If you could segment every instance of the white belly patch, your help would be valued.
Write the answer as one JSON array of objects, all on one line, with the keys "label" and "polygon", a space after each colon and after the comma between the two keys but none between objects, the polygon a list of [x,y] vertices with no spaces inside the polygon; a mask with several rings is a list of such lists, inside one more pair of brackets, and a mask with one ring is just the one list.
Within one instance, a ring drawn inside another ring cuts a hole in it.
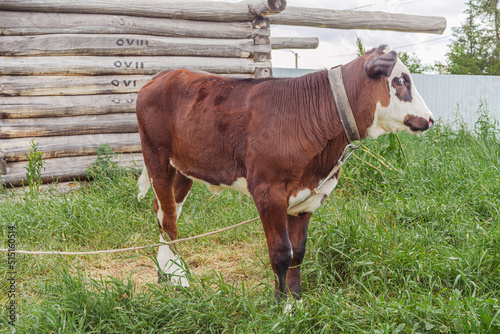
[{"label": "white belly patch", "polygon": [[219,195],[223,190],[227,189],[234,190],[239,192],[250,196],[248,189],[246,178],[242,177],[239,178],[234,182],[230,185],[221,184],[219,185],[213,185],[203,180],[199,179],[186,175],[186,177],[187,177],[198,183],[206,185],[208,189],[211,193],[215,195]]},{"label": "white belly patch", "polygon": [[212,194],[216,195],[220,194],[223,190],[227,189],[234,190],[239,192],[250,196],[248,189],[246,178],[242,177],[240,177],[234,182],[230,185],[221,184],[217,186],[213,185],[210,184],[202,180],[193,179],[206,185],[209,190]]},{"label": "white belly patch", "polygon": [[289,204],[287,212],[289,215],[293,215],[295,216],[303,212],[314,212],[321,204],[325,197],[329,195],[337,185],[337,178],[332,178],[323,184],[320,188],[320,193],[311,195],[313,190],[307,188],[299,191],[297,195],[289,197]]},{"label": "white belly patch", "polygon": [[196,178],[186,174],[177,168],[170,159],[170,164],[179,172],[183,175],[192,180],[198,183],[203,184],[207,187],[210,192],[215,195],[219,195],[223,190],[227,189],[234,190],[239,192],[250,196],[249,192],[246,178],[242,177],[237,178],[231,185],[222,184],[218,185],[214,185],[207,182],[201,179]]}]

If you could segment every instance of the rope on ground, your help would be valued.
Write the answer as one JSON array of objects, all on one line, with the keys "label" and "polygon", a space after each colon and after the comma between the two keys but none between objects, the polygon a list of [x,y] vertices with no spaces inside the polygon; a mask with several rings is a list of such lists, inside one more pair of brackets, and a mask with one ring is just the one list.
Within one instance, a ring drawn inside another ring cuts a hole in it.
[{"label": "rope on ground", "polygon": [[119,249],[103,250],[98,251],[76,252],[54,251],[30,251],[18,250],[0,249],[0,251],[4,252],[8,252],[21,254],[42,255],[90,255],[110,253],[126,252],[131,251],[140,250],[150,248],[155,248],[160,246],[179,243],[181,242],[193,240],[220,233],[228,230],[233,229],[258,220],[261,218],[257,217],[231,226],[214,231],[195,236],[182,239],[178,239],[173,241],[154,244],[146,246]]}]

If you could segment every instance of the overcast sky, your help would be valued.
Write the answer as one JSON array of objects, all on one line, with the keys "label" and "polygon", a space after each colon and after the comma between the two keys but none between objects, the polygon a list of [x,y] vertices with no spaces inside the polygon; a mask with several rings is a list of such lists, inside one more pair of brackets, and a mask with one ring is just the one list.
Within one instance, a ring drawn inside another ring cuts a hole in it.
[{"label": "overcast sky", "polygon": [[[356,57],[355,35],[359,36],[367,49],[383,44],[387,44],[397,51],[415,52],[424,63],[431,63],[435,61],[444,61],[450,39],[452,34],[451,27],[460,26],[465,19],[464,11],[466,7],[466,0],[354,0],[350,1],[328,0],[287,0],[287,6],[299,6],[345,10],[382,11],[393,13],[436,16],[444,16],[447,21],[447,28],[442,35],[417,33],[411,33],[365,30],[344,30],[317,28],[272,25],[271,36],[279,37],[283,36],[304,37],[318,37],[320,41],[318,48],[313,50],[292,50],[299,54],[299,68],[329,68],[338,64],[346,63]],[[295,67],[295,55],[289,50],[275,50],[272,54],[273,67]]]}]

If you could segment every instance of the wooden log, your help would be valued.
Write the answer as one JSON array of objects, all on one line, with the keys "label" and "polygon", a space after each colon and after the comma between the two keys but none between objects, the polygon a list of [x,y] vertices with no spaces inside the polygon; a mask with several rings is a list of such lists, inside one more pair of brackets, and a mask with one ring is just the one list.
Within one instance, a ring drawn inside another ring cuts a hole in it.
[{"label": "wooden log", "polygon": [[272,60],[271,59],[271,53],[265,52],[261,52],[263,53],[255,53],[254,57],[254,61],[259,62],[263,62]]},{"label": "wooden log", "polygon": [[[30,76],[0,76],[0,115],[4,104],[11,104],[5,101],[1,96],[25,96],[48,95],[80,95],[103,94],[130,93],[137,92],[146,83],[151,80],[152,75],[130,75],[128,76]],[[97,100],[103,97],[96,96]],[[54,104],[60,105],[60,102]]]},{"label": "wooden log", "polygon": [[192,56],[215,57],[237,57],[246,58],[251,57],[257,52],[265,52],[266,48],[262,45],[255,45],[253,39],[221,39],[165,37],[141,35],[91,34],[52,34],[50,35],[18,36],[5,36],[0,39],[0,56],[63,56],[87,55],[92,56]]},{"label": "wooden log", "polygon": [[89,14],[112,14],[180,19],[210,21],[229,21],[233,22],[250,21],[256,17],[270,15],[283,11],[286,6],[286,0],[250,0],[233,3],[218,1],[200,1],[190,0],[188,4],[184,1],[144,0],[88,0],[84,1],[74,0],[1,0],[0,5],[0,10],[38,12],[47,12]]},{"label": "wooden log", "polygon": [[21,118],[44,117],[71,116],[88,115],[95,115],[115,113],[135,113],[135,106],[137,93],[131,93],[129,94],[91,95],[73,96],[36,96],[0,97],[0,118]]},{"label": "wooden log", "polygon": [[255,73],[255,77],[258,78],[272,77],[272,67],[267,67],[257,67]]},{"label": "wooden log", "polygon": [[[141,87],[152,79],[152,75],[134,75],[122,76],[118,75],[116,76],[0,76],[0,116],[5,117],[25,117],[23,112],[15,112],[2,114],[2,104],[10,104],[9,102],[3,103],[3,96],[48,96],[81,95],[110,94],[131,93],[138,92]],[[251,78],[254,74],[226,74],[222,76],[238,78]],[[103,112],[114,112],[114,110],[121,110],[119,112],[126,112],[125,107],[123,110],[117,106],[116,100],[112,99],[118,96],[114,96],[110,99],[114,104],[116,108],[109,110],[103,109]],[[85,113],[97,114],[101,113],[91,106],[86,106]],[[55,112],[49,116],[62,116],[67,113]],[[71,114],[78,114],[77,110],[73,109]],[[106,97],[96,96],[95,99],[102,99]],[[128,99],[120,99],[120,102],[126,102]],[[35,115],[30,112],[30,117]],[[41,114],[35,117],[43,117]],[[47,105],[44,101],[42,104]],[[53,100],[50,101],[54,104]]]},{"label": "wooden log", "polygon": [[[91,167],[98,157],[94,156],[82,156],[80,157],[70,157],[50,159],[46,160],[42,174],[42,182],[49,183],[57,181],[62,182],[76,180],[76,181],[89,179],[86,170]],[[26,169],[25,171],[26,162],[14,162],[7,164],[7,174],[2,176],[2,183],[8,186],[21,186],[23,181],[26,185]],[[136,170],[140,170],[144,164],[144,161],[141,153],[133,154],[120,154],[110,160],[115,162],[120,166]]]},{"label": "wooden log", "polygon": [[141,152],[141,144],[139,134],[135,133],[97,134],[85,135],[63,136],[39,137],[15,138],[11,139],[3,139],[0,143],[0,154],[6,161],[10,162],[27,161],[25,154],[30,152],[30,141],[33,140],[38,144],[38,151],[41,152],[43,159],[47,159],[63,157],[90,155],[96,154],[97,148],[101,145],[108,144],[113,151],[119,153]]},{"label": "wooden log", "polygon": [[233,58],[191,57],[159,57],[155,56],[139,57],[123,57],[101,56],[90,57],[80,56],[51,56],[47,57],[0,57],[0,75],[122,75],[155,74],[162,70],[171,70],[180,68],[184,68],[192,70],[203,71],[220,74],[228,74],[232,73],[245,74],[254,73],[256,67],[254,61],[248,58]]},{"label": "wooden log", "polygon": [[132,113],[123,113],[119,114],[98,115],[90,116],[59,117],[35,118],[5,119],[0,119],[0,139],[15,138],[50,136],[61,136],[87,134],[110,133],[120,133],[137,132],[138,130],[136,115]]},{"label": "wooden log", "polygon": [[257,45],[270,45],[271,43],[270,38],[266,36],[258,36],[254,37],[254,43]]},{"label": "wooden log", "polygon": [[181,20],[158,18],[136,17],[120,15],[90,14],[78,14],[56,13],[0,11],[0,35],[28,35],[53,34],[136,34],[178,37],[219,38],[247,39],[255,37],[257,33],[269,35],[269,31],[259,31],[249,22],[212,22]]},{"label": "wooden log", "polygon": [[395,14],[377,11],[352,11],[297,7],[289,6],[283,12],[269,17],[271,24],[317,27],[339,29],[360,29],[383,30],[407,32],[442,34],[446,28],[446,20],[444,17]]},{"label": "wooden log", "polygon": [[316,37],[271,37],[270,40],[272,50],[279,49],[316,49],[319,44],[319,39]]},{"label": "wooden log", "polygon": [[[269,37],[265,35],[257,35],[254,39],[254,43],[257,45],[265,45],[267,49],[265,52],[256,52],[254,56],[256,67],[254,74],[255,77],[259,78],[272,76],[272,66],[269,60],[271,60],[271,45]],[[252,23],[255,28],[260,30],[265,31],[270,29],[270,23],[269,19],[260,17],[253,20]]]},{"label": "wooden log", "polygon": [[265,31],[270,29],[270,23],[269,19],[261,17],[257,17],[259,18],[256,18],[251,22],[254,29],[258,29],[259,33],[261,31]]}]

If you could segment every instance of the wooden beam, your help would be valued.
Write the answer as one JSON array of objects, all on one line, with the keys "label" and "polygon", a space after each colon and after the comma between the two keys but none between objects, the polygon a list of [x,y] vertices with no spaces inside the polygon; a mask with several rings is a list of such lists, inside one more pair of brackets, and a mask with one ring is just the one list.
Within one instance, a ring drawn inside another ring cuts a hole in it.
[{"label": "wooden beam", "polygon": [[135,113],[122,113],[120,114],[114,114],[87,116],[59,117],[33,118],[7,119],[0,119],[0,139],[48,136],[61,136],[87,134],[120,133],[137,132],[138,127]]},{"label": "wooden beam", "polygon": [[[113,108],[107,109],[103,109],[103,112],[127,112],[128,109],[119,107],[124,101],[131,100],[124,95],[117,104],[113,99],[119,97],[115,95],[109,99],[105,96],[98,96],[105,94],[136,93],[141,87],[152,79],[152,75],[123,75],[109,76],[104,75],[100,76],[0,76],[0,116],[17,118],[22,117],[43,117],[42,114],[38,115],[33,114],[33,109],[25,116],[22,110],[15,110],[15,107],[11,107],[9,113],[5,112],[8,107],[4,106],[10,104],[9,100],[5,100],[4,97],[17,96],[53,96],[76,95],[99,95],[92,98],[98,100],[107,99],[113,102]],[[40,108],[46,110],[49,103],[58,105],[53,114],[46,116],[61,116],[66,115],[66,112],[56,112],[64,103],[50,98],[49,101],[40,100]],[[254,74],[226,74],[225,77],[246,78],[251,78]],[[102,113],[92,107],[89,104],[83,112],[95,114]],[[82,103],[75,101],[72,105],[88,104],[89,100],[82,100]],[[75,108],[71,114],[75,115],[79,113]],[[78,99],[78,97],[72,97],[72,99]],[[104,103],[96,103],[102,106]]]},{"label": "wooden beam", "polygon": [[98,56],[93,57],[77,56],[49,56],[45,57],[0,57],[0,75],[123,75],[155,74],[163,70],[172,70],[180,68],[186,68],[191,70],[204,71],[220,74],[229,74],[233,73],[244,74],[254,73],[256,66],[253,60],[248,58],[196,57],[158,57],[154,56],[138,57]]},{"label": "wooden beam", "polygon": [[283,12],[269,17],[271,24],[315,27],[339,29],[359,29],[382,30],[425,33],[442,34],[446,28],[446,20],[444,17],[395,14],[377,11],[356,11],[336,10],[313,8],[297,7],[289,6]]},{"label": "wooden beam", "polygon": [[237,2],[207,1],[200,1],[190,0],[188,4],[184,1],[144,0],[88,0],[84,1],[76,0],[1,0],[0,5],[0,10],[38,12],[74,13],[81,14],[111,14],[166,18],[207,21],[229,21],[233,22],[250,21],[256,17],[275,14],[285,9],[287,0],[250,0]]},{"label": "wooden beam", "polygon": [[[63,182],[71,180],[86,180],[88,176],[85,171],[96,161],[97,157],[93,156],[69,157],[49,159],[45,161],[45,168],[42,172],[42,182],[49,183],[56,181]],[[7,163],[7,174],[2,176],[2,183],[8,186],[20,186],[23,181],[26,185],[26,169],[25,171],[26,162],[15,162],[11,163]],[[141,153],[133,154],[119,154],[110,161],[116,162],[120,166],[135,169],[141,169],[144,164],[144,161]]]},{"label": "wooden beam", "polygon": [[104,144],[108,144],[113,151],[119,153],[141,152],[141,145],[140,138],[138,133],[116,133],[112,134],[98,134],[84,135],[64,136],[34,137],[3,139],[0,143],[0,154],[6,161],[10,162],[27,161],[25,154],[30,152],[30,141],[33,139],[38,145],[38,151],[41,152],[43,159],[48,159],[62,157],[89,155],[94,155],[98,147]]},{"label": "wooden beam", "polygon": [[270,37],[271,47],[273,50],[278,49],[316,49],[319,44],[319,39],[316,37]]},{"label": "wooden beam", "polygon": [[178,37],[223,38],[246,39],[255,37],[257,33],[262,34],[267,33],[254,28],[251,22],[212,22],[140,17],[120,15],[90,14],[83,15],[79,14],[5,11],[0,11],[0,35],[28,35],[51,34],[136,34]]},{"label": "wooden beam", "polygon": [[137,93],[132,93],[128,94],[87,95],[65,96],[27,96],[5,97],[0,96],[0,118],[22,118],[45,117],[71,116],[86,115],[94,115],[116,113],[135,113],[135,106]]},{"label": "wooden beam", "polygon": [[21,36],[5,36],[0,39],[0,56],[88,56],[192,56],[215,57],[236,57],[245,58],[252,57],[257,52],[264,52],[268,49],[263,45],[255,45],[253,38],[247,39],[219,39],[166,37],[139,35],[93,34],[53,34],[49,35]]},{"label": "wooden beam", "polygon": [[[119,75],[115,76],[14,76],[0,76],[0,115],[5,105],[12,104],[2,96],[26,96],[49,95],[80,95],[103,94],[133,93],[138,92],[143,85],[152,79],[152,75],[136,75],[122,76]],[[52,104],[62,105],[52,100]],[[104,98],[101,96],[92,97],[98,99]],[[43,106],[48,104],[44,101],[42,101]],[[23,117],[15,113],[16,117]]]}]

